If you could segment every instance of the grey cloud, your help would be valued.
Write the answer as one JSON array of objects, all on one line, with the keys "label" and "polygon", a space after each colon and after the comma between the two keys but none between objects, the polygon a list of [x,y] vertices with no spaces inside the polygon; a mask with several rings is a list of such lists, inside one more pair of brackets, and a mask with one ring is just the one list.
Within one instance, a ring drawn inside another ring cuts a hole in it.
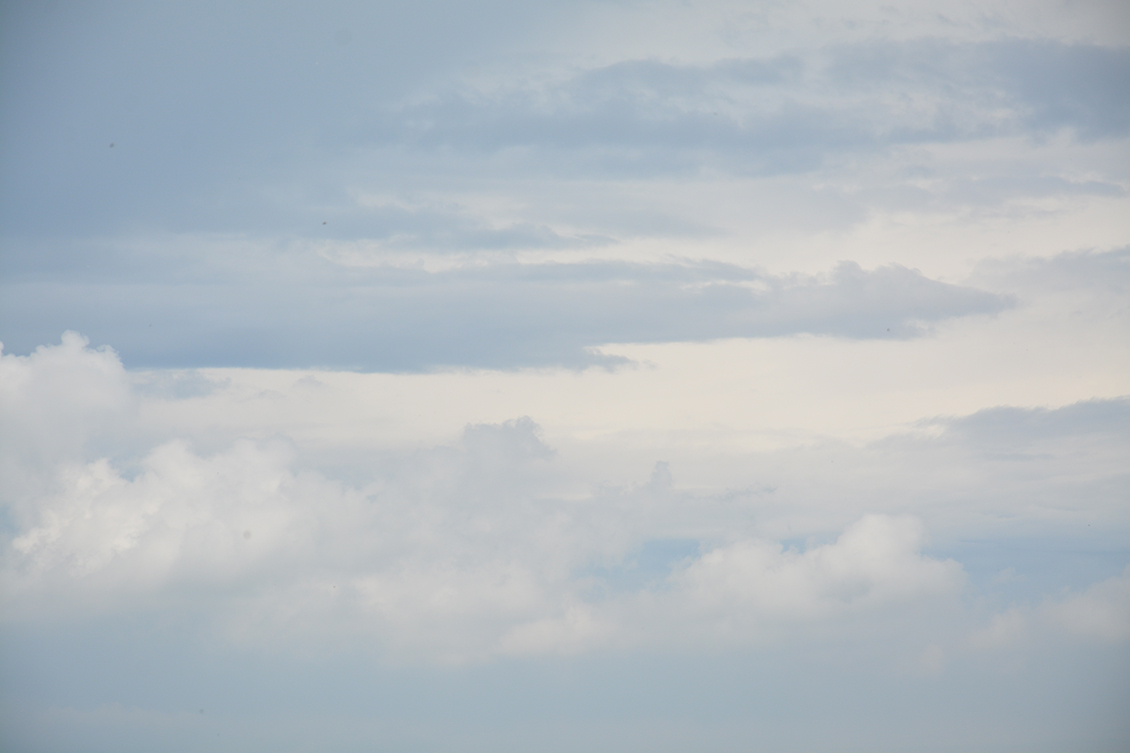
[{"label": "grey cloud", "polygon": [[1002,450],[1027,450],[1046,440],[1085,436],[1116,437],[1122,444],[1130,440],[1130,397],[1113,399],[1094,399],[1055,409],[1040,408],[1028,409],[1001,407],[986,409],[965,417],[941,421],[947,430],[981,447]]},{"label": "grey cloud", "polygon": [[[845,154],[876,154],[895,146],[1021,134],[1042,136],[1065,128],[1084,139],[1126,136],[1130,115],[1123,92],[1130,84],[1130,51],[1020,39],[961,45],[938,40],[802,50],[776,58],[724,60],[704,67],[635,59],[538,83],[493,82],[482,90],[462,84],[464,71],[479,62],[497,66],[526,27],[544,32],[564,12],[548,4],[498,3],[487,6],[437,2],[404,6],[339,4],[315,13],[280,14],[252,6],[226,10],[136,5],[57,16],[9,11],[0,92],[7,116],[0,128],[0,222],[11,236],[115,233],[139,227],[178,231],[309,232],[329,208],[337,213],[342,231],[371,235],[381,220],[352,207],[351,190],[360,185],[397,193],[412,185],[443,183],[456,174],[471,180],[588,176],[669,176],[715,171],[733,174],[773,174],[814,170]],[[336,42],[342,29],[350,30],[350,44]]]},{"label": "grey cloud", "polygon": [[670,171],[696,170],[707,165],[745,173],[812,169],[827,156],[847,150],[874,150],[905,143],[930,143],[1069,128],[1084,138],[1125,136],[1130,125],[1130,110],[1119,93],[1130,85],[1130,50],[1078,45],[1014,41],[962,44],[929,41],[836,48],[807,59],[731,60],[708,66],[682,66],[651,61],[624,62],[543,87],[492,94],[452,92],[390,112],[381,137],[427,148],[446,147],[493,150],[520,147],[593,152],[582,165],[591,170]]},{"label": "grey cloud", "polygon": [[[1083,138],[1124,137],[1130,128],[1130,107],[1114,93],[1130,86],[1130,48],[1113,48],[1083,44],[1066,44],[1048,40],[1006,40],[961,44],[932,40],[845,47],[832,50],[823,72],[829,82],[854,93],[863,101],[876,94],[899,93],[903,107],[912,101],[907,94],[928,95],[922,111],[883,108],[895,140],[946,140],[1022,132],[1045,133],[1066,128]],[[907,115],[924,114],[931,116],[919,127],[909,126]]]},{"label": "grey cloud", "polygon": [[893,265],[869,271],[846,261],[825,277],[795,275],[780,277],[726,264],[641,264],[602,262],[567,264],[500,264],[438,272],[398,269],[343,269],[324,261],[292,260],[273,269],[267,264],[242,272],[238,282],[230,276],[196,282],[137,279],[129,283],[33,280],[5,284],[2,311],[7,349],[18,353],[55,339],[59,330],[76,329],[119,350],[130,367],[258,366],[267,367],[326,366],[384,371],[415,371],[447,366],[496,368],[613,365],[623,360],[591,351],[604,343],[698,341],[737,337],[769,337],[808,333],[854,338],[913,337],[948,317],[998,313],[1012,304],[1003,296],[928,279],[916,271]]},{"label": "grey cloud", "polygon": [[[917,166],[908,168],[902,167],[850,195],[861,207],[880,208],[886,211],[938,211],[945,212],[962,211],[983,215],[996,215],[1009,211],[1009,204],[1018,201],[1029,203],[1048,198],[1064,201],[1077,201],[1086,197],[1121,197],[1127,194],[1126,188],[1114,178],[1099,180],[1077,180],[1050,173],[1044,165],[984,164],[976,175],[971,175],[965,166],[939,170]],[[920,184],[924,179],[928,186]]]},{"label": "grey cloud", "polygon": [[[1124,460],[1130,450],[1130,397],[1087,400],[1055,408],[999,406],[963,416],[939,418],[921,423],[942,431],[935,438],[889,438],[873,448],[905,467],[920,467],[920,503],[938,511],[934,521],[964,513],[981,522],[940,538],[939,546],[962,563],[987,590],[1009,590],[1014,598],[1036,598],[1055,589],[1077,588],[1116,573],[1127,564],[1125,501],[1130,493],[1130,473],[1126,473]],[[991,579],[1009,568],[1023,576],[1015,582],[992,584]],[[932,466],[947,468],[948,479],[929,470]]]},{"label": "grey cloud", "polygon": [[1027,106],[1026,120],[1030,127],[1046,130],[1070,127],[1084,138],[1125,136],[1130,128],[1130,100],[1118,93],[1130,90],[1130,48],[1111,49],[1098,46],[1058,45],[1044,41],[1018,41],[988,51],[985,57],[991,69],[995,68],[1003,89],[1013,92],[1017,101]]},{"label": "grey cloud", "polygon": [[992,259],[979,262],[974,278],[988,282],[996,289],[1028,289],[1043,293],[1076,290],[1086,291],[1090,295],[1105,295],[1124,298],[1130,291],[1130,246],[1107,251],[1087,250],[1067,252],[1045,259]]},{"label": "grey cloud", "polygon": [[340,220],[334,220],[334,228],[325,233],[326,237],[360,237],[379,242],[386,249],[426,250],[430,252],[584,247],[608,243],[611,239],[590,235],[581,237],[560,235],[547,226],[524,222],[514,222],[492,226],[453,207],[425,206],[414,207],[379,206],[348,210]]}]

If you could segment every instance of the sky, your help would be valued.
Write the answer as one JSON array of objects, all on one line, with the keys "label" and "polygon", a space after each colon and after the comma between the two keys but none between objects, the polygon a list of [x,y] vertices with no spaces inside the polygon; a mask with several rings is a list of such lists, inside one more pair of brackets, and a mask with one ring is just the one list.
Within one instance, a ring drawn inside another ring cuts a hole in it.
[{"label": "sky", "polygon": [[1130,6],[1110,0],[775,2],[697,0],[224,3],[0,2],[0,749],[17,753],[165,751],[680,752],[1125,751],[1130,745],[1130,232]]}]

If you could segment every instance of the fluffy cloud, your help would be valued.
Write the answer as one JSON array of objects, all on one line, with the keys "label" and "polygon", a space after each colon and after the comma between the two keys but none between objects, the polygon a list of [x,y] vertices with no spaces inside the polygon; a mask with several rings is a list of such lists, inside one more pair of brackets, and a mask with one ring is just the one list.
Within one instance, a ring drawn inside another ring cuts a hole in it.
[{"label": "fluffy cloud", "polygon": [[721,623],[755,637],[763,620],[805,622],[960,590],[961,566],[921,556],[921,523],[912,519],[869,516],[849,527],[835,543],[798,552],[767,541],[740,539],[683,562],[642,589],[590,600],[600,590],[590,568],[596,560],[623,562],[638,542],[630,526],[606,548],[588,532],[655,508],[647,487],[625,497],[567,502],[537,496],[513,481],[543,459],[529,423],[499,427],[470,427],[459,447],[430,451],[422,466],[382,479],[365,491],[346,489],[312,472],[294,471],[285,445],[260,446],[243,440],[221,454],[202,458],[177,441],[157,447],[145,457],[135,478],[127,479],[106,460],[60,468],[48,497],[34,500],[37,518],[6,547],[4,580],[13,618],[36,619],[61,610],[85,613],[175,605],[177,609],[215,611],[228,635],[341,632],[377,635],[391,654],[456,662],[492,654],[573,651],[626,640],[655,618],[684,627],[662,639],[681,643]]},{"label": "fluffy cloud", "polygon": [[[94,636],[95,645],[149,624],[148,648],[122,648],[127,663],[141,650],[165,657],[174,641],[242,661],[342,657],[378,672],[490,672],[567,661],[596,666],[651,655],[704,658],[717,651],[800,666],[806,661],[868,665],[868,671],[949,682],[969,674],[969,666],[1091,650],[1120,651],[1128,639],[1127,575],[1109,576],[1126,564],[1090,551],[1125,532],[1125,399],[1083,402],[1057,409],[994,408],[966,416],[930,419],[864,445],[817,441],[713,462],[749,487],[676,482],[689,458],[655,465],[650,477],[617,487],[599,471],[605,464],[636,463],[618,442],[575,438],[555,449],[532,419],[469,424],[445,441],[418,441],[364,412],[406,397],[389,375],[237,371],[129,373],[112,350],[92,350],[81,336],[68,333],[60,344],[0,358],[7,469],[2,489],[6,525],[0,545],[3,633],[32,663],[11,665],[17,683],[50,673],[60,635]],[[36,438],[38,415],[77,430]],[[396,437],[390,445],[357,443],[372,430]],[[578,461],[577,447],[606,456],[596,465]],[[77,649],[66,664],[96,661]]]},{"label": "fluffy cloud", "polygon": [[712,612],[749,609],[755,615],[780,619],[791,619],[836,616],[843,610],[858,609],[897,600],[958,592],[962,582],[961,565],[951,560],[944,561],[922,556],[923,532],[920,520],[870,514],[849,526],[834,543],[810,548],[806,551],[784,550],[777,542],[741,541],[708,552],[674,576],[673,582],[693,600]]},{"label": "fluffy cloud", "polygon": [[[701,538],[696,549],[652,547],[649,562],[636,555],[665,531],[679,530],[680,509],[710,501],[672,490],[669,469],[660,463],[649,482],[626,489],[592,488],[584,495],[561,496],[576,485],[528,418],[500,424],[467,426],[458,443],[374,458],[377,468],[366,485],[351,488],[303,467],[295,444],[284,439],[236,440],[215,454],[200,454],[181,438],[161,442],[138,458],[84,460],[115,436],[94,431],[86,444],[66,441],[37,455],[36,484],[5,483],[7,504],[17,524],[4,545],[3,581],[9,619],[23,622],[153,608],[204,614],[231,640],[262,632],[301,642],[318,635],[373,636],[389,655],[452,663],[505,654],[569,652],[657,639],[682,644],[720,621],[755,638],[762,621],[808,622],[954,592],[961,586],[961,566],[922,555],[922,525],[914,519],[869,515],[846,529],[836,542],[799,551],[746,535],[720,543]],[[6,459],[17,457],[20,435],[34,436],[35,421],[18,422],[19,410],[57,409],[61,416],[110,425],[134,412],[136,401],[114,352],[89,350],[81,337],[69,333],[60,345],[42,348],[30,357],[4,356],[4,409],[15,435]],[[680,628],[656,633],[645,627],[657,619]]]},{"label": "fluffy cloud", "polygon": [[0,359],[0,407],[5,425],[9,428],[1,440],[5,454],[19,452],[26,459],[37,454],[42,456],[53,455],[60,450],[47,451],[47,443],[65,446],[64,454],[78,453],[95,428],[104,429],[107,422],[128,415],[131,397],[125,371],[115,353],[108,348],[88,349],[89,339],[69,330],[63,334],[60,345],[38,347],[29,356],[3,355]]},{"label": "fluffy cloud", "polygon": [[[9,621],[22,622],[154,609],[201,616],[228,641],[298,646],[313,640],[372,641],[375,650],[394,660],[460,663],[496,656],[586,652],[597,648],[695,645],[705,638],[731,646],[773,641],[814,626],[872,625],[927,609],[961,625],[967,573],[956,560],[927,553],[923,521],[908,512],[874,514],[875,500],[841,499],[848,522],[829,543],[785,543],[765,533],[792,521],[827,535],[836,518],[820,500],[795,498],[797,480],[778,474],[793,512],[784,519],[757,494],[694,492],[674,488],[668,466],[659,463],[649,481],[626,488],[603,487],[557,456],[530,419],[468,426],[454,444],[371,454],[358,484],[345,485],[306,465],[302,448],[284,437],[229,440],[212,453],[199,453],[186,438],[166,438],[132,456],[156,430],[138,424],[139,404],[200,400],[136,393],[113,351],[88,349],[83,338],[69,333],[60,345],[40,348],[29,357],[3,355],[3,410],[12,428],[4,455],[10,467],[31,459],[23,475],[5,480],[6,506],[15,525],[4,545],[3,581]],[[1010,469],[985,475],[1003,448],[1037,454],[1060,487],[1071,466],[1049,465],[1045,456],[1063,454],[1056,441],[1121,442],[1121,428],[1109,418],[1117,402],[1099,407],[1086,403],[1052,412],[997,409],[962,418],[936,421],[943,433],[884,440],[866,451],[835,454],[860,483],[874,463],[924,469],[938,458],[976,451],[991,461],[976,472],[1000,493],[1024,498],[1026,485],[1009,492]],[[1125,575],[1039,607],[1041,623],[1118,642],[1126,637]],[[1004,611],[970,640],[979,645],[1006,645],[1032,619]],[[85,431],[35,448],[36,416],[53,410]],[[922,492],[904,484],[898,494],[910,497],[902,510],[938,511]],[[1097,454],[1094,467],[1074,484],[1111,484]],[[949,537],[982,525],[949,513]],[[999,500],[986,510],[1004,512],[1032,507]],[[968,492],[952,484],[934,489],[941,499]],[[1081,519],[1115,513],[1099,501]],[[757,510],[759,527],[742,523]],[[806,466],[817,457],[805,449]]]},{"label": "fluffy cloud", "polygon": [[88,340],[75,332],[65,332],[60,345],[37,348],[27,356],[4,354],[0,344],[0,422],[6,429],[0,433],[0,486],[7,490],[9,506],[18,517],[28,513],[17,500],[45,493],[44,483],[52,468],[60,462],[80,462],[91,448],[107,453],[127,449],[135,417],[136,402],[124,369],[116,354],[108,348],[94,350],[87,348]]}]

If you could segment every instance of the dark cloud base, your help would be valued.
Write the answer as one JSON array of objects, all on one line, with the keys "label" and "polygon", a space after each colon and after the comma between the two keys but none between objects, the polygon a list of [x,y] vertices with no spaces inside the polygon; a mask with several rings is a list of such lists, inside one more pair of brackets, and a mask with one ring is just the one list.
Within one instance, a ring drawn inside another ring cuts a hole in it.
[{"label": "dark cloud base", "polygon": [[932,280],[916,271],[893,265],[869,271],[844,261],[829,276],[775,276],[724,264],[635,264],[611,262],[524,265],[504,264],[434,273],[396,269],[344,270],[318,258],[289,270],[263,268],[245,272],[238,280],[202,279],[188,283],[147,279],[125,284],[26,279],[3,286],[3,341],[8,352],[23,353],[56,339],[63,330],[76,330],[119,351],[126,365],[134,368],[231,366],[281,368],[325,367],[377,371],[420,371],[448,367],[495,368],[616,366],[625,360],[593,352],[606,343],[653,343],[814,334],[863,339],[914,337],[947,318],[1000,312],[1012,305],[1008,297]]}]

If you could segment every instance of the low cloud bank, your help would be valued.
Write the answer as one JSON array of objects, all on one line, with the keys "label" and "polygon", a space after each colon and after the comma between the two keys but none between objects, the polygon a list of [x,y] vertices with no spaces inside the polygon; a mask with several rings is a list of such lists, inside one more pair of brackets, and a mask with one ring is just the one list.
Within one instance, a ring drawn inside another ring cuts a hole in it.
[{"label": "low cloud bank", "polygon": [[[763,508],[756,495],[693,493],[674,489],[668,467],[659,463],[651,479],[627,488],[605,488],[561,464],[532,419],[468,426],[456,442],[375,457],[366,483],[343,484],[303,464],[301,450],[288,438],[234,439],[215,452],[200,452],[177,434],[150,444],[129,429],[146,397],[133,391],[115,352],[90,348],[74,333],[28,356],[1,356],[0,371],[6,432],[2,483],[9,527],[3,539],[2,580],[9,625],[156,611],[197,615],[228,642],[292,646],[325,641],[362,642],[394,660],[465,664],[507,655],[567,654],[664,646],[747,646],[913,623],[924,637],[948,624],[944,652],[994,644],[1030,623],[1081,639],[1122,642],[1130,633],[1125,574],[1080,592],[1056,598],[1017,617],[1007,611],[979,617],[962,606],[968,576],[959,561],[929,553],[923,518],[907,513],[870,512],[847,522],[831,540],[781,541],[745,524]],[[976,448],[986,429],[997,442],[1008,412],[1000,410],[946,422],[951,435],[913,441]],[[1084,432],[1088,410],[1072,408],[1060,418],[1074,436]],[[47,431],[52,409],[76,431]],[[1020,416],[1054,428],[1039,411]]]}]

